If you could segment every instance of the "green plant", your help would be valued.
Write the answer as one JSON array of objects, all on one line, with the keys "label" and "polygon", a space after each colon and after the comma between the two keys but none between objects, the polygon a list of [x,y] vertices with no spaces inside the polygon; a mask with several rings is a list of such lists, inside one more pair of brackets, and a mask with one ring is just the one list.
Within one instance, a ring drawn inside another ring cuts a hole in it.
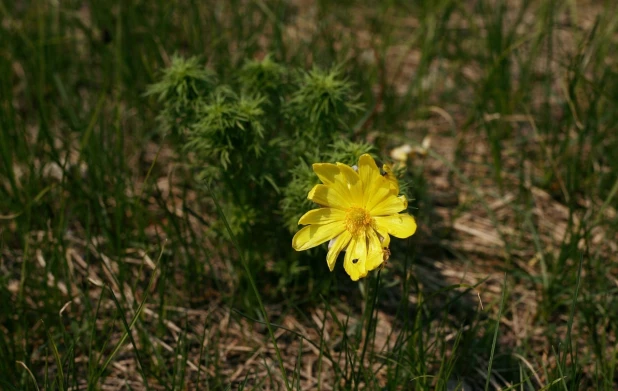
[{"label": "green plant", "polygon": [[[306,198],[315,180],[314,175],[307,175],[311,164],[318,161],[354,162],[361,154],[373,150],[369,144],[353,142],[350,123],[354,123],[361,108],[351,83],[343,78],[341,68],[335,67],[330,70],[314,69],[308,72],[287,68],[266,56],[262,61],[247,61],[227,83],[215,83],[219,78],[206,68],[200,66],[197,58],[182,59],[175,56],[170,67],[162,72],[161,81],[149,87],[147,94],[157,96],[163,107],[159,119],[164,129],[180,131],[179,148],[188,155],[198,181],[206,181],[220,193],[220,206],[254,270],[263,270],[265,263],[274,262],[273,269],[280,274],[280,287],[296,277],[298,257],[290,250],[291,233],[296,232],[298,219],[310,204]],[[219,234],[219,240],[227,240],[224,228],[217,224],[213,230]]]}]

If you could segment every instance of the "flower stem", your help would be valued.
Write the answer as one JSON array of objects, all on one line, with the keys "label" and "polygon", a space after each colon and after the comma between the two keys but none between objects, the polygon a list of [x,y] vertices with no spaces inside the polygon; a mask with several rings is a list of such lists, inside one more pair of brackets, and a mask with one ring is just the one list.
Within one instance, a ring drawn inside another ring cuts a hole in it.
[{"label": "flower stem", "polygon": [[375,279],[375,283],[371,305],[369,313],[369,317],[365,339],[362,352],[360,358],[359,369],[356,376],[355,387],[355,391],[357,391],[359,386],[361,372],[364,370],[364,359],[367,349],[373,327],[373,320],[374,318],[373,313],[376,307],[379,289],[380,287],[380,281],[381,269],[379,269],[377,275]]}]

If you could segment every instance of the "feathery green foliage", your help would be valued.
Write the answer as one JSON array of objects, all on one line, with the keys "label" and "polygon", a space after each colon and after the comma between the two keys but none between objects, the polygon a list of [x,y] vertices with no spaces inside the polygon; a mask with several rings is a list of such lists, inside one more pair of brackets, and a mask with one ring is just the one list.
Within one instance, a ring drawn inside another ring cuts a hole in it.
[{"label": "feathery green foliage", "polygon": [[[321,161],[355,162],[361,154],[372,150],[369,144],[352,142],[349,123],[354,123],[361,106],[351,83],[343,78],[341,68],[335,67],[328,71],[315,68],[308,72],[291,69],[275,62],[270,55],[260,61],[248,60],[230,79],[229,84],[222,83],[212,84],[218,77],[205,67],[200,67],[195,57],[185,60],[175,57],[171,66],[162,72],[161,81],[150,86],[147,94],[158,96],[163,108],[159,119],[162,125],[177,123],[184,127],[179,148],[187,152],[198,179],[212,182],[223,194],[220,203],[233,231],[238,237],[254,266],[263,264],[265,259],[275,260],[274,270],[284,274],[280,278],[287,282],[297,268],[288,266],[297,262],[297,256],[288,251],[291,235],[297,230],[299,217],[312,206],[306,196],[317,178],[310,169],[310,164]],[[227,241],[227,236],[221,226],[213,230],[222,234],[219,240]],[[199,91],[191,94],[169,92],[174,91]],[[290,79],[289,74],[301,75]],[[174,115],[184,119],[180,122]]]},{"label": "feathery green foliage", "polygon": [[193,57],[186,59],[177,55],[173,55],[170,66],[164,70],[160,81],[154,84],[149,85],[146,91],[147,96],[152,95],[156,96],[158,101],[163,103],[163,109],[158,117],[164,129],[178,133],[195,122],[202,114],[197,112],[203,104],[202,100],[210,94],[216,83],[216,79],[214,73],[202,65],[199,57]]}]

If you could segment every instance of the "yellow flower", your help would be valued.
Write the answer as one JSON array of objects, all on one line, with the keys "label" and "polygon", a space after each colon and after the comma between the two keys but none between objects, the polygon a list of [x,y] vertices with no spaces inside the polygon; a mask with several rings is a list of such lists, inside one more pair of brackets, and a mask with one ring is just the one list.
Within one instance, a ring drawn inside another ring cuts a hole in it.
[{"label": "yellow flower", "polygon": [[300,218],[299,224],[308,225],[297,232],[292,241],[293,248],[298,251],[307,250],[330,240],[327,263],[332,272],[339,253],[345,249],[344,268],[354,282],[383,263],[385,255],[389,253],[390,235],[400,238],[410,237],[416,230],[416,223],[413,217],[406,213],[398,213],[407,209],[407,200],[405,196],[398,196],[399,187],[395,178],[390,178],[388,172],[384,178],[371,156],[365,154],[360,157],[357,170],[345,164],[318,163],[313,165],[313,169],[323,184],[315,185],[308,195],[308,199],[323,207],[308,212]]},{"label": "yellow flower", "polygon": [[400,190],[398,181],[393,171],[393,170],[392,166],[388,164],[384,164],[382,168],[382,169],[384,173],[384,177],[388,182],[391,189],[395,194],[399,194],[399,190]]}]

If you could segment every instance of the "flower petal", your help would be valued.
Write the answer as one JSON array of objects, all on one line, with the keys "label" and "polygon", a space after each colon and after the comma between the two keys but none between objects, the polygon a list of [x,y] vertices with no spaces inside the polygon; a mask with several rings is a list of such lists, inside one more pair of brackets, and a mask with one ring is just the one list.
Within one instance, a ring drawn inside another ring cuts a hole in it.
[{"label": "flower petal", "polygon": [[383,170],[385,173],[384,177],[388,182],[391,189],[391,193],[396,196],[399,194],[400,189],[398,180],[393,171],[391,166],[387,164],[383,164]]},{"label": "flower petal", "polygon": [[390,245],[390,237],[388,233],[388,230],[382,227],[378,227],[377,224],[374,228],[379,236],[380,241],[381,239],[381,244],[383,248],[388,248]]},{"label": "flower petal", "polygon": [[293,248],[297,251],[302,251],[319,245],[341,234],[345,229],[345,225],[341,222],[337,221],[332,223],[321,225],[316,224],[307,226],[303,228],[294,235],[292,242]]},{"label": "flower petal", "polygon": [[344,263],[344,268],[354,282],[358,280],[358,279],[367,275],[367,271],[365,267],[365,263],[367,254],[366,237],[363,233],[352,237],[345,254]]},{"label": "flower petal", "polygon": [[330,271],[333,271],[337,258],[339,254],[349,243],[351,239],[351,234],[347,231],[345,231],[342,233],[333,240],[332,245],[329,249],[327,256],[327,263]]},{"label": "flower petal", "polygon": [[368,199],[375,193],[376,187],[380,184],[375,180],[381,178],[380,172],[373,158],[368,154],[363,154],[359,159],[358,166],[359,176],[363,185],[363,205],[367,205]]},{"label": "flower petal", "polygon": [[394,195],[390,195],[372,208],[369,211],[372,216],[385,216],[395,214],[407,209],[408,203],[406,197],[404,196],[395,197]]},{"label": "flower petal", "polygon": [[368,154],[363,154],[359,159],[358,164],[359,174],[364,184],[370,183],[370,180],[365,180],[372,177],[376,175],[380,175],[379,170],[376,164],[374,159]]},{"label": "flower petal", "polygon": [[374,218],[378,231],[385,231],[394,236],[400,238],[406,238],[414,234],[417,228],[417,225],[414,218],[408,214],[402,213],[404,214],[395,214],[388,216],[379,216]]},{"label": "flower petal", "polygon": [[381,203],[385,200],[391,195],[391,190],[386,180],[380,176],[374,180],[372,186],[371,193],[365,195],[367,201],[365,205],[366,209],[371,212],[377,205]]},{"label": "flower petal", "polygon": [[350,198],[350,193],[349,188],[344,176],[341,171],[339,166],[335,164],[329,163],[316,163],[311,166],[320,180],[326,185],[331,186],[345,198]]},{"label": "flower petal", "polygon": [[353,169],[349,166],[341,163],[337,163],[337,167],[340,169],[341,175],[341,179],[345,181],[343,184],[345,186],[349,189],[350,199],[351,203],[361,206],[363,205],[363,186],[358,173]]},{"label": "flower petal", "polygon": [[338,175],[340,171],[336,164],[328,163],[316,163],[312,165],[313,170],[319,178],[324,184],[330,184],[334,183],[335,179],[334,178]]},{"label": "flower petal", "polygon": [[311,224],[325,224],[337,221],[343,221],[345,218],[345,212],[339,209],[329,208],[320,208],[318,209],[314,209],[309,211],[302,216],[299,221],[298,224],[306,225]]},{"label": "flower petal", "polygon": [[372,229],[370,229],[367,234],[368,240],[368,246],[367,253],[368,253],[365,266],[367,271],[373,270],[383,263],[384,259],[383,254],[383,246],[376,232]]},{"label": "flower petal", "polygon": [[349,200],[347,199],[339,192],[333,187],[321,184],[317,184],[319,185],[315,185],[309,193],[307,198],[317,204],[333,208],[341,209],[345,210],[351,206]]}]

